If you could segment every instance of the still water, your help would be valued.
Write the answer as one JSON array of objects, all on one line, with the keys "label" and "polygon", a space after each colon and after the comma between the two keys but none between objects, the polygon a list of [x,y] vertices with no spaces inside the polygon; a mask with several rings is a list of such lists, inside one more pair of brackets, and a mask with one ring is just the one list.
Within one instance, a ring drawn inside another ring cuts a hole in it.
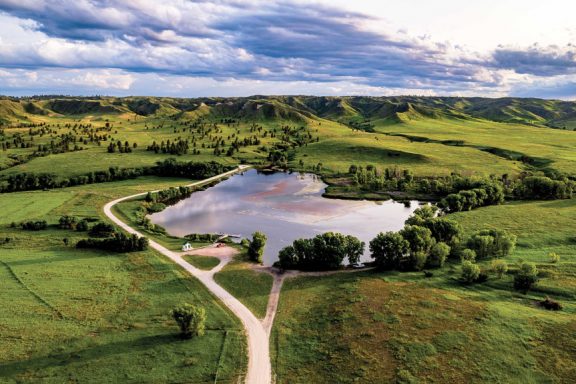
[{"label": "still water", "polygon": [[404,222],[419,205],[416,201],[411,202],[410,207],[391,201],[379,203],[367,201],[340,200],[323,198],[322,194],[326,186],[319,178],[312,174],[284,173],[265,174],[252,169],[241,174],[236,175],[204,191],[200,191],[161,212],[150,215],[151,221],[164,227],[171,235],[182,236],[193,233],[216,233],[237,234],[248,238],[254,231],[260,231],[266,234],[268,238],[264,256],[264,264],[270,265],[277,260],[278,251],[299,238],[309,238],[321,233],[332,231],[355,236],[366,243],[366,251],[362,261],[369,261],[368,242],[379,232],[400,230],[403,226]]}]

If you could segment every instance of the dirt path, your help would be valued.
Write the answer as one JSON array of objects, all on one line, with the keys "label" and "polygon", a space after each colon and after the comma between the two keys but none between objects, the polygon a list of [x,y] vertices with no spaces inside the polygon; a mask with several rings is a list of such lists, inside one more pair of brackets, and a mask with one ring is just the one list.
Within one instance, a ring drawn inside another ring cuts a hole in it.
[{"label": "dirt path", "polygon": [[[232,258],[227,256],[222,257],[219,265],[210,271],[203,271],[196,268],[184,260],[180,254],[169,250],[155,241],[149,240],[150,246],[175,262],[200,281],[240,319],[246,332],[248,341],[248,367],[245,382],[251,384],[271,384],[271,366],[269,354],[269,332],[259,320],[253,315],[251,311],[238,300],[214,281],[214,274],[220,271]],[[108,203],[104,207],[104,213],[116,224],[128,233],[135,234],[139,236],[144,236],[123,222],[113,214],[112,209],[115,204],[134,198],[146,195],[147,192],[120,198]],[[193,186],[217,180],[248,168],[248,166],[241,166],[237,169],[187,186]]]}]

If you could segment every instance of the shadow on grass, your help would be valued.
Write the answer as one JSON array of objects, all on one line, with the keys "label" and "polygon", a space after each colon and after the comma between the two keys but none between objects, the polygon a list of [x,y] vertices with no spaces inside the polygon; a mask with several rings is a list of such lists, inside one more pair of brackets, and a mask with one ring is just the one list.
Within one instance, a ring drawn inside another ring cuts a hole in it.
[{"label": "shadow on grass", "polygon": [[147,350],[152,348],[156,348],[162,345],[187,341],[180,338],[176,335],[172,334],[163,334],[165,335],[146,336],[138,339],[119,342],[114,342],[78,350],[73,350],[59,353],[55,353],[45,356],[35,357],[25,360],[12,362],[5,364],[0,364],[0,378],[14,377],[16,375],[31,370],[47,369],[53,366],[60,366],[72,363],[85,362],[104,357]]}]

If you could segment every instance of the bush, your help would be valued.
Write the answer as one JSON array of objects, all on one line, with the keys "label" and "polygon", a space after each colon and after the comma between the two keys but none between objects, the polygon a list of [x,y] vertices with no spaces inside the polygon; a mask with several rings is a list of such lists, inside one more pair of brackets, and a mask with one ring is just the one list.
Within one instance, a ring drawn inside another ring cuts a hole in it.
[{"label": "bush", "polygon": [[181,337],[188,340],[194,336],[203,336],[205,332],[206,314],[205,308],[185,303],[171,310],[170,314],[179,326]]},{"label": "bush", "polygon": [[551,310],[558,311],[563,309],[563,306],[558,302],[546,296],[545,300],[539,301],[539,305],[544,308],[548,310]]},{"label": "bush", "polygon": [[484,259],[492,257],[504,257],[509,255],[514,250],[516,242],[516,236],[508,233],[502,230],[489,229],[477,232],[472,235],[467,242],[468,248],[473,249],[476,253],[478,259]]},{"label": "bush", "polygon": [[97,223],[91,228],[89,232],[89,236],[94,237],[101,238],[108,237],[114,234],[115,233],[115,229],[113,225],[106,223]]},{"label": "bush", "polygon": [[86,219],[82,219],[76,226],[76,231],[81,232],[83,232],[88,231],[89,227],[88,225],[88,221]]},{"label": "bush", "polygon": [[523,262],[520,266],[514,278],[514,288],[521,291],[526,292],[532,288],[536,284],[538,280],[538,271],[534,263]]},{"label": "bush", "polygon": [[462,274],[461,277],[463,282],[467,284],[473,283],[477,281],[480,275],[480,267],[476,264],[466,260],[461,263]]},{"label": "bush", "polygon": [[552,263],[558,263],[560,261],[560,257],[557,253],[551,252],[549,253],[548,254],[548,258],[551,264]]},{"label": "bush", "polygon": [[91,248],[123,253],[126,252],[143,251],[147,249],[148,245],[148,240],[144,237],[138,237],[137,235],[133,234],[129,236],[119,232],[115,232],[112,237],[100,240],[92,239],[84,239],[79,241],[76,245],[77,248]]},{"label": "bush", "polygon": [[73,216],[68,216],[66,215],[59,218],[59,227],[62,229],[73,229],[76,227],[77,223],[77,218]]},{"label": "bush", "polygon": [[445,261],[450,253],[451,248],[446,243],[442,242],[438,242],[432,247],[427,263],[428,266],[434,268],[440,268],[444,266]]},{"label": "bush", "polygon": [[508,265],[505,260],[498,259],[494,260],[493,260],[491,264],[491,268],[492,272],[496,275],[498,279],[502,279],[503,275],[507,273],[508,269]]},{"label": "bush", "polygon": [[466,261],[475,262],[476,258],[476,252],[473,250],[467,248],[463,250],[462,250],[460,254],[460,257],[461,261]]},{"label": "bush", "polygon": [[22,223],[21,224],[22,229],[27,230],[36,231],[43,230],[47,229],[47,222],[44,220],[38,220],[36,221],[29,221]]}]

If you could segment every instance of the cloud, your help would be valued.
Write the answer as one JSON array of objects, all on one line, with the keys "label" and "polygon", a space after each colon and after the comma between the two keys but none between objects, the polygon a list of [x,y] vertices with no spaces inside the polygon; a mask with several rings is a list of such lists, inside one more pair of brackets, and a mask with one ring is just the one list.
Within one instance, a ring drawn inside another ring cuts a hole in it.
[{"label": "cloud", "polygon": [[293,0],[276,1],[256,0],[165,0],[161,2],[153,0],[0,0],[0,68],[38,73],[42,84],[51,79],[55,88],[62,89],[61,79],[76,82],[84,81],[86,89],[110,90],[115,92],[138,91],[143,79],[152,81],[149,90],[157,83],[172,83],[171,79],[179,79],[172,90],[174,94],[182,93],[182,82],[197,88],[211,81],[218,81],[223,88],[235,81],[242,83],[245,90],[263,88],[252,84],[267,84],[272,94],[277,89],[293,89],[287,83],[295,83],[307,87],[295,93],[315,92],[327,94],[337,89],[343,94],[350,94],[351,90],[387,94],[389,90],[413,93],[465,94],[476,92],[498,94],[508,91],[527,76],[555,76],[572,73],[576,69],[573,46],[562,49],[534,46],[527,49],[501,47],[490,53],[479,54],[449,43],[435,41],[429,36],[411,36],[409,30],[392,30],[382,19],[337,8],[325,2]]},{"label": "cloud", "polygon": [[527,48],[498,48],[493,55],[493,65],[499,68],[511,69],[520,74],[530,74],[538,76],[555,76],[576,73],[576,46],[570,45],[565,47],[551,46],[542,47],[537,44]]}]

